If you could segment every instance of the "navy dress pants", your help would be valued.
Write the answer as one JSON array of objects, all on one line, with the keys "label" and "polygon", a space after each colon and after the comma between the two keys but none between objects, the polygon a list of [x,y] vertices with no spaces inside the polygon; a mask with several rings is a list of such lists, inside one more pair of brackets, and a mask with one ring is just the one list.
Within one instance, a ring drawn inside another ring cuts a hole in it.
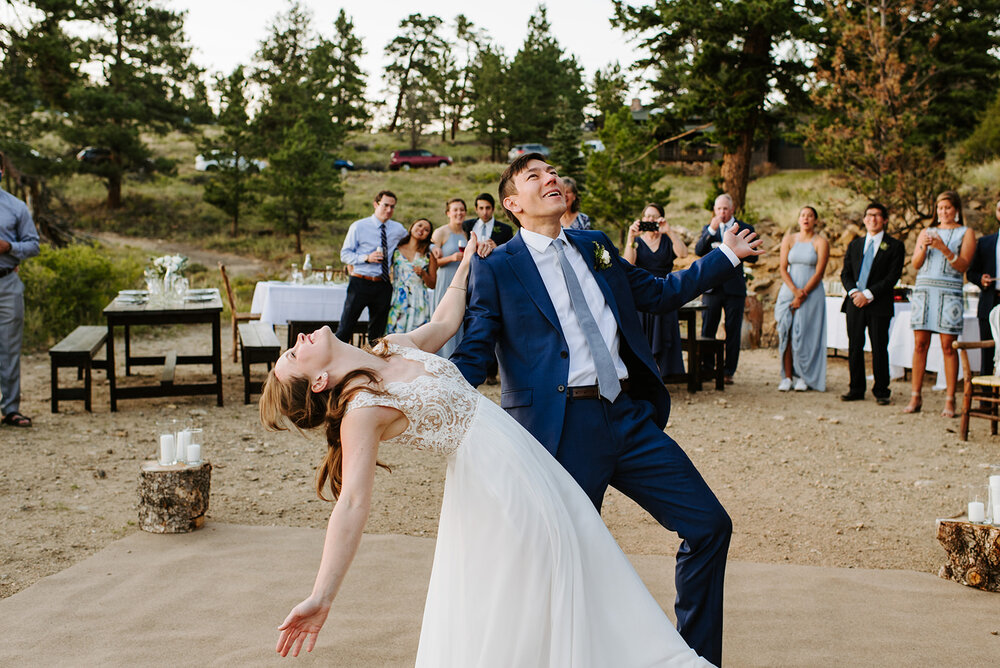
[{"label": "navy dress pants", "polygon": [[684,451],[654,423],[652,405],[646,401],[633,399],[623,391],[613,404],[601,399],[568,399],[564,425],[556,458],[581,486],[600,511],[606,488],[611,485],[634,500],[666,528],[677,533],[683,541],[677,555],[675,581],[677,594],[675,609],[680,634],[696,652],[715,665],[721,665],[722,643],[724,574],[732,530],[731,519]]}]

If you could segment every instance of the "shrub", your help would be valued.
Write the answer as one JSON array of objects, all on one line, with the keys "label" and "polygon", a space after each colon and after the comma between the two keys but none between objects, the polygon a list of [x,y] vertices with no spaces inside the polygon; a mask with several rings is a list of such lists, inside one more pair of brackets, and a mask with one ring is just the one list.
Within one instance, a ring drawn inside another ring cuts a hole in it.
[{"label": "shrub", "polygon": [[79,244],[58,250],[43,244],[39,256],[26,261],[21,269],[21,277],[25,285],[25,312],[24,343],[25,349],[37,349],[49,346],[81,324],[98,324],[103,321],[102,310],[122,289],[138,287],[142,282],[143,264],[137,257],[89,245]]}]

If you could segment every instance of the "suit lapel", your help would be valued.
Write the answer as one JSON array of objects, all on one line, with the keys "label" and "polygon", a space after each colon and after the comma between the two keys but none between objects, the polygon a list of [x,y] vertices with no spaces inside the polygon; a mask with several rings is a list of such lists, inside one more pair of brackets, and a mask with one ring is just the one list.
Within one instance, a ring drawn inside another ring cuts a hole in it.
[{"label": "suit lapel", "polygon": [[986,246],[988,253],[986,266],[988,271],[984,273],[988,273],[992,276],[996,277],[997,272],[996,259],[996,251],[998,239],[1000,239],[1000,234],[993,234],[987,241]]},{"label": "suit lapel", "polygon": [[594,244],[599,242],[589,242],[581,235],[575,234],[573,230],[565,230],[567,238],[578,250],[582,255],[604,296],[606,302],[613,312],[616,321],[621,329],[622,323],[618,309],[617,300],[605,275],[606,271],[596,271],[594,256],[595,251]]},{"label": "suit lapel", "polygon": [[558,318],[544,283],[541,278],[534,260],[520,234],[516,236],[504,246],[508,253],[507,261],[515,277],[521,284],[528,297],[549,321],[556,330],[562,333]]}]

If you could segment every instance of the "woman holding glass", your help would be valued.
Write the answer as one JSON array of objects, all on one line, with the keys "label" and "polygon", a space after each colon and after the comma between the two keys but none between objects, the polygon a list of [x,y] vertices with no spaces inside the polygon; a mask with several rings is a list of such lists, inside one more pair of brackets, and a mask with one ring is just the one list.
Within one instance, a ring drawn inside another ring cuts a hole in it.
[{"label": "woman holding glass", "polygon": [[914,344],[911,399],[903,412],[916,413],[922,409],[922,387],[927,355],[932,335],[937,332],[940,336],[947,392],[942,417],[955,417],[955,390],[957,382],[958,356],[952,345],[962,331],[964,323],[963,274],[969,266],[975,251],[975,236],[973,231],[962,224],[961,199],[955,191],[944,191],[937,197],[934,220],[918,237],[911,264],[918,271],[914,291],[910,294],[911,314],[911,326],[914,331]]},{"label": "woman holding glass", "polygon": [[[626,245],[621,257],[633,265],[646,270],[658,277],[664,278],[672,271],[675,259],[687,257],[688,250],[678,232],[672,229],[664,217],[664,209],[656,203],[648,203],[643,211],[641,219],[634,222],[628,229]],[[684,373],[684,369],[678,316],[676,311],[664,314],[639,313],[640,322],[648,340],[659,370],[661,378]]]},{"label": "woman holding glass", "polygon": [[[446,204],[445,212],[449,222],[433,232],[431,239],[433,243],[432,251],[437,261],[438,272],[434,300],[435,307],[443,298],[462,259],[468,238],[462,227],[467,209],[464,200],[452,197]],[[442,357],[448,358],[458,345],[463,335],[463,329],[459,327],[458,332],[442,346],[438,353]]]},{"label": "woman holding glass", "polygon": [[393,296],[388,316],[387,333],[407,333],[429,321],[432,311],[431,300],[427,291],[436,286],[437,260],[430,252],[431,238],[433,227],[427,219],[420,218],[411,224],[407,236],[403,238],[393,253],[391,268],[393,289]]},{"label": "woman holding glass", "polygon": [[826,380],[826,318],[825,293],[822,280],[829,256],[829,242],[817,233],[818,215],[814,207],[806,206],[800,210],[798,220],[799,232],[786,234],[782,241],[779,267],[783,282],[775,306],[775,318],[779,339],[782,378],[778,386],[779,391],[805,391],[809,389],[825,392]]}]

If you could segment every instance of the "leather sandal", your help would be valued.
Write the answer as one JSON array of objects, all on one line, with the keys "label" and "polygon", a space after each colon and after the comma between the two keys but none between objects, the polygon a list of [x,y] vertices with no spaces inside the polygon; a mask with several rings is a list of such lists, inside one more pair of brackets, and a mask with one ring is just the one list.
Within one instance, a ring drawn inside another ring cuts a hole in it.
[{"label": "leather sandal", "polygon": [[922,408],[922,400],[921,393],[917,392],[911,392],[911,399],[908,405],[903,410],[904,413],[919,413]]},{"label": "leather sandal", "polygon": [[941,414],[942,417],[953,418],[955,417],[955,397],[953,394],[946,396],[945,407],[942,411]]},{"label": "leather sandal", "polygon": [[28,428],[32,426],[32,422],[31,419],[16,411],[14,411],[3,417],[2,422],[3,424],[15,427],[24,428]]}]

